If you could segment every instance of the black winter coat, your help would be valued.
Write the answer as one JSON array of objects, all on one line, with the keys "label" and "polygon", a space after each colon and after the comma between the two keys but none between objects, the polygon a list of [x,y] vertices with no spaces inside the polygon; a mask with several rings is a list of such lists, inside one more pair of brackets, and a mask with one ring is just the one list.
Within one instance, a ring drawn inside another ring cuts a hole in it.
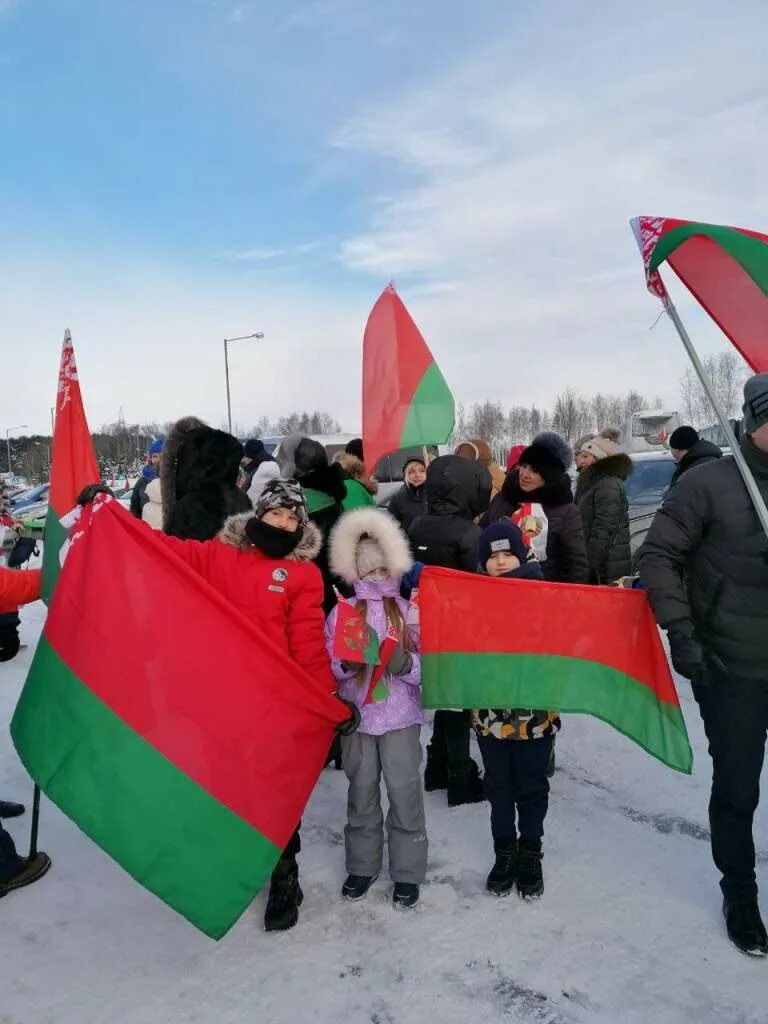
[{"label": "black winter coat", "polygon": [[[768,543],[733,457],[724,457],[683,476],[657,513],[639,556],[640,575],[646,587],[657,620],[664,629],[693,630],[705,653],[714,654],[733,675],[759,679],[768,687]],[[740,445],[764,499],[768,502],[768,454],[757,449],[747,436]]]},{"label": "black winter coat", "polygon": [[347,493],[344,472],[339,464],[328,465],[326,461],[325,465],[319,464],[308,472],[303,473],[299,481],[306,490],[318,492],[329,500],[315,511],[311,510],[316,502],[310,501],[310,520],[318,527],[322,534],[322,547],[314,561],[321,572],[324,584],[324,610],[328,615],[337,603],[334,588],[349,596],[350,588],[332,574],[329,567],[329,539],[331,531],[344,511],[342,503]]},{"label": "black winter coat", "polygon": [[582,471],[577,482],[575,500],[582,518],[590,571],[590,581],[596,583],[607,583],[629,574],[632,569],[628,507],[624,482],[633,470],[633,463],[627,454],[621,453],[601,459]]},{"label": "black winter coat", "polygon": [[589,579],[589,566],[581,517],[573,499],[570,479],[567,473],[536,491],[524,493],[519,486],[519,473],[517,467],[508,474],[501,491],[492,501],[487,515],[483,518],[482,525],[488,525],[501,519],[511,517],[521,504],[529,502],[541,504],[548,523],[546,558],[542,565],[545,580],[553,582],[587,583]]},{"label": "black winter coat", "polygon": [[390,501],[388,507],[389,512],[400,524],[404,531],[408,532],[412,524],[417,518],[426,514],[428,510],[427,501],[426,484],[416,487],[406,482],[393,496]]},{"label": "black winter coat", "polygon": [[699,440],[686,454],[680,462],[670,482],[670,488],[675,486],[683,474],[692,468],[706,464],[722,457],[722,450],[713,443],[706,440]]},{"label": "black winter coat", "polygon": [[428,468],[426,485],[428,512],[414,521],[409,532],[414,558],[426,564],[473,572],[477,569],[477,553],[481,529],[474,521],[488,507],[492,484],[488,470],[479,463],[449,454],[435,459]]},{"label": "black winter coat", "polygon": [[144,506],[148,500],[146,493],[147,484],[155,477],[147,477],[142,473],[134,486],[131,496],[130,507],[131,514],[136,518],[141,519]]}]

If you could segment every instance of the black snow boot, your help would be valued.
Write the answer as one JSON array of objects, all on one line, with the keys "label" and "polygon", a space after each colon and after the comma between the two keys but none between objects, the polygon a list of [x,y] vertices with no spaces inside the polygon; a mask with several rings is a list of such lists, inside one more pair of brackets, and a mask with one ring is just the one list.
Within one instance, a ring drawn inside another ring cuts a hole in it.
[{"label": "black snow boot", "polygon": [[517,875],[517,839],[511,840],[500,840],[494,842],[496,858],[494,865],[489,874],[486,883],[486,890],[496,896],[507,896],[512,892]]},{"label": "black snow boot", "polygon": [[19,816],[25,814],[25,809],[24,805],[15,802],[0,800],[0,818],[10,818]]},{"label": "black snow boot", "polygon": [[361,876],[350,874],[344,882],[342,889],[342,896],[351,901],[358,901],[362,899],[367,895],[368,891],[378,877],[378,874],[371,876]]},{"label": "black snow boot", "polygon": [[51,858],[45,853],[40,851],[31,858],[19,858],[19,865],[14,875],[4,882],[0,882],[0,898],[12,891],[34,883],[45,875],[51,866]]},{"label": "black snow boot", "polygon": [[457,771],[451,770],[448,777],[447,794],[449,807],[482,802],[485,798],[484,788],[477,764],[470,758],[465,768]]},{"label": "black snow boot", "polygon": [[409,909],[413,907],[418,903],[420,894],[419,885],[412,883],[397,882],[394,884],[393,897],[393,908],[400,910]]},{"label": "black snow boot", "polygon": [[295,926],[298,920],[298,912],[303,899],[303,893],[299,884],[298,865],[294,859],[281,859],[272,874],[270,889],[265,912],[264,925],[266,931],[278,931],[287,930]]},{"label": "black snow boot", "polygon": [[729,901],[725,899],[723,905],[723,912],[725,919],[728,936],[731,941],[741,952],[754,957],[768,957],[768,936],[759,911],[757,899],[737,901]]},{"label": "black snow boot", "polygon": [[521,838],[518,843],[517,868],[517,886],[520,897],[526,900],[538,899],[544,891],[544,885],[542,865],[543,855],[540,840],[527,840]]},{"label": "black snow boot", "polygon": [[428,792],[446,789],[448,785],[448,768],[447,763],[444,757],[434,752],[433,746],[431,744],[427,746],[427,752],[424,781],[426,791]]}]

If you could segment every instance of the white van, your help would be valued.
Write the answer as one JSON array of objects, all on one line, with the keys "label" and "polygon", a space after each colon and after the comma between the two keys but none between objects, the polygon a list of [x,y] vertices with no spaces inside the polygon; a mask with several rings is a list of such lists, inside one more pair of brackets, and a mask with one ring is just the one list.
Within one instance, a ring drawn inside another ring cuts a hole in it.
[{"label": "white van", "polygon": [[653,451],[662,451],[669,446],[669,437],[680,425],[680,417],[677,411],[659,409],[643,410],[633,414],[621,430],[620,443],[622,450],[628,454]]}]

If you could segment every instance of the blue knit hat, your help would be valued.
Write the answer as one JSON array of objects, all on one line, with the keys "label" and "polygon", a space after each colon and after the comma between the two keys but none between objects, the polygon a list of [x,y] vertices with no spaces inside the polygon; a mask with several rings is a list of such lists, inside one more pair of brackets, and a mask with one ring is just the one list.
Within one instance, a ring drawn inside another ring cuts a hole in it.
[{"label": "blue knit hat", "polygon": [[153,440],[148,450],[148,455],[158,455],[162,453],[165,441],[164,437],[161,436]]},{"label": "blue knit hat", "polygon": [[478,554],[480,564],[484,571],[490,556],[499,551],[506,551],[517,557],[522,565],[529,559],[530,552],[523,539],[522,533],[517,525],[509,519],[501,519],[485,529],[480,537]]}]

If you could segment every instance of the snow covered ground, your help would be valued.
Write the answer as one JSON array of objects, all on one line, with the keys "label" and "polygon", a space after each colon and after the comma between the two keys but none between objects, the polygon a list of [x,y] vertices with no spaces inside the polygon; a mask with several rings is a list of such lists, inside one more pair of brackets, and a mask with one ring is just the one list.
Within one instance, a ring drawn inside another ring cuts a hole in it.
[{"label": "snow covered ground", "polygon": [[[523,904],[515,895],[499,901],[483,893],[484,879],[492,859],[487,804],[448,810],[443,793],[426,795],[431,867],[418,910],[397,914],[390,908],[390,886],[383,877],[362,904],[343,903],[338,894],[344,875],[343,840],[345,781],[342,772],[325,771],[305,817],[301,863],[305,901],[296,930],[269,936],[262,929],[263,895],[220,944],[212,943],[130,879],[50,804],[43,803],[40,846],[52,855],[55,866],[44,880],[0,901],[0,1024],[290,1024],[309,1022],[388,1024],[528,1022],[532,1024],[679,1024],[764,1024],[768,1018],[768,964],[741,957],[725,940],[716,875],[710,856],[706,813],[710,766],[698,717],[686,683],[680,691],[697,760],[692,780],[671,772],[603,724],[586,718],[569,717],[558,740],[559,769],[554,779],[545,843],[546,894],[538,904]],[[0,722],[10,719],[45,611],[37,604],[23,612],[22,639],[31,646],[13,662],[0,666]],[[0,742],[0,796],[30,801],[32,790],[4,728]],[[768,892],[768,799],[756,826],[762,888]],[[28,839],[29,815],[7,824],[22,849]]]}]

